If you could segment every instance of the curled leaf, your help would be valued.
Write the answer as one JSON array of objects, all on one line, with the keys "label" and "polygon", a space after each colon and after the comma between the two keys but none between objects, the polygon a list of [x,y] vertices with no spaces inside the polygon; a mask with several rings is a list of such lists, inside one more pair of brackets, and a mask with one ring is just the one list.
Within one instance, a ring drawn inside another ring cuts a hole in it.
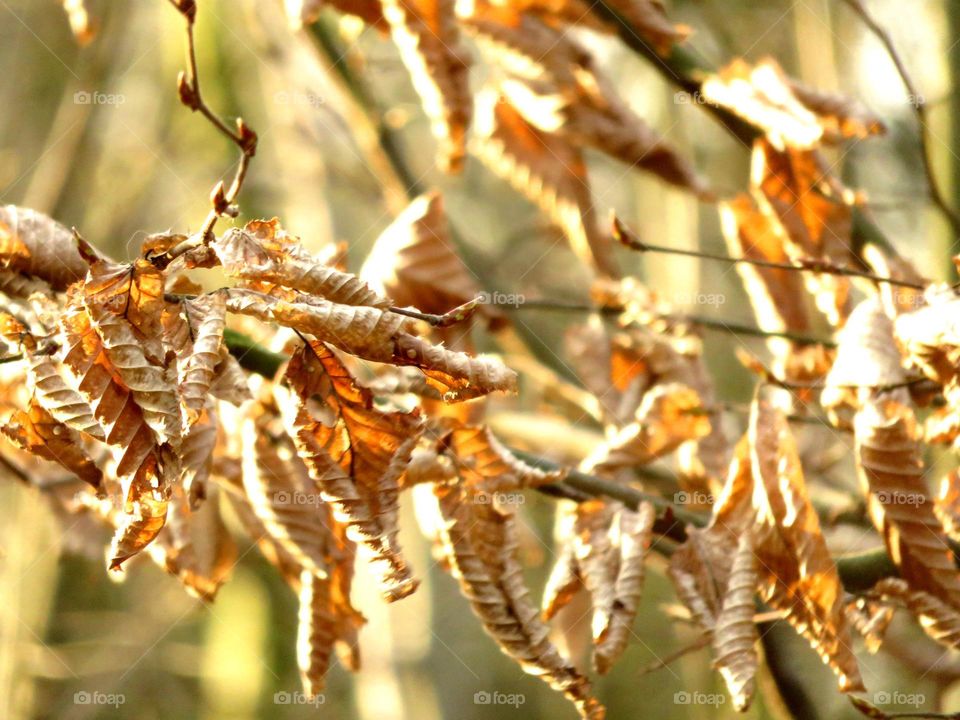
[{"label": "curled leaf", "polygon": [[472,109],[472,101],[468,83],[469,55],[460,42],[459,31],[454,12],[455,0],[382,0],[383,14],[390,27],[392,36],[419,96],[435,137],[440,141],[441,164],[447,171],[458,172],[462,167],[465,158],[466,132]]}]

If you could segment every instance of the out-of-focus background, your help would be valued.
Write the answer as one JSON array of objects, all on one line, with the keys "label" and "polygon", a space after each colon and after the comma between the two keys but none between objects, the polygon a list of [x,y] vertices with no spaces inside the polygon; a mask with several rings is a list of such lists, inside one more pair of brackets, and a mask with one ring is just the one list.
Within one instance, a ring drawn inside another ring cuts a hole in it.
[{"label": "out-of-focus background", "polygon": [[[299,704],[295,657],[296,599],[254,549],[241,546],[241,562],[213,605],[204,607],[149,562],[137,563],[121,585],[108,580],[102,556],[68,552],[61,529],[37,495],[11,483],[0,489],[0,718],[296,718],[317,716],[371,720],[571,717],[568,703],[502,656],[474,619],[452,580],[435,565],[406,508],[404,542],[424,584],[414,596],[387,608],[358,573],[357,603],[370,620],[361,637],[365,669],[355,677],[334,667],[321,708]],[[206,216],[212,184],[231,175],[237,150],[178,102],[174,80],[184,61],[183,21],[165,0],[87,3],[99,31],[89,47],[78,49],[56,0],[1,0],[0,13],[0,200],[48,213],[115,257],[133,256],[147,232],[195,230]],[[367,162],[369,142],[308,37],[288,30],[280,0],[201,0],[197,30],[198,59],[205,98],[223,116],[242,115],[261,137],[241,202],[242,219],[277,216],[309,245],[345,240],[355,270],[396,209],[384,198],[382,169]],[[912,105],[885,51],[844,4],[825,0],[673,0],[670,16],[693,27],[692,47],[713,66],[740,55],[754,61],[770,54],[791,74],[814,86],[854,94],[887,121],[889,134],[833,152],[845,180],[871,197],[879,225],[924,273],[945,279],[950,272],[950,230],[928,202]],[[443,189],[450,215],[465,234],[472,260],[497,289],[533,297],[586,298],[586,274],[541,215],[473,159],[459,178],[432,169],[434,140],[390,38],[344,23],[345,41],[364,59],[366,72],[424,185]],[[596,684],[612,718],[732,718],[730,703],[703,704],[692,693],[726,695],[704,649],[648,674],[640,671],[696,639],[690,628],[670,622],[663,608],[675,601],[658,558],[653,560],[633,645],[612,673]],[[958,197],[960,130],[960,4],[949,0],[864,0],[888,30],[927,103],[935,169],[951,201]],[[584,36],[634,109],[673,141],[727,195],[746,188],[749,154],[650,66],[610,39]],[[600,214],[612,207],[650,241],[685,247],[722,248],[715,209],[599,155],[589,155],[594,198]],[[621,256],[623,263],[682,309],[749,323],[751,313],[734,275],[685,258]],[[782,673],[821,690],[822,718],[854,717],[814,654],[781,623],[771,629]],[[950,684],[941,671],[922,673],[923,660],[861,654],[868,687],[921,696],[925,708]],[[551,563],[552,501],[530,494],[526,505],[523,553],[537,595]],[[707,335],[708,357],[723,399],[743,400],[750,384],[733,357],[728,338]],[[599,428],[542,410],[538,416],[547,445],[587,446]],[[557,354],[567,316],[526,310],[520,320]],[[541,410],[538,392],[527,388],[518,400],[493,406],[492,415]],[[590,624],[583,605],[566,618],[584,641]],[[483,692],[522,697],[522,705],[485,705]],[[748,717],[778,717],[761,696]],[[725,301],[693,308],[702,293],[721,294]]]}]

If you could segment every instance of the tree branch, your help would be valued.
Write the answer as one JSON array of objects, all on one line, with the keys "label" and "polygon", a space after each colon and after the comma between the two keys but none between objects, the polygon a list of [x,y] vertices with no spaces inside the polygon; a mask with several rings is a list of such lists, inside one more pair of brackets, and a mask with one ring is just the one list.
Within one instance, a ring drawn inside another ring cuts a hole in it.
[{"label": "tree branch", "polygon": [[[621,502],[635,510],[641,502],[650,502],[659,511],[654,530],[659,534],[681,542],[686,538],[685,525],[704,527],[710,518],[677,506],[664,498],[646,493],[626,485],[601,478],[569,468],[563,483],[546,487],[545,495],[569,497],[565,487],[592,497],[607,497]],[[899,575],[885,548],[853,554],[843,555],[835,559],[841,580],[848,592],[866,591],[882,578]],[[223,336],[229,349],[247,371],[273,378],[288,356],[267,350],[244,334],[228,329]],[[561,469],[560,465],[535,455],[512,449],[517,456],[532,466],[549,471]]]},{"label": "tree branch", "polygon": [[931,200],[941,211],[953,230],[955,237],[960,237],[960,216],[949,205],[934,172],[932,153],[930,148],[925,99],[919,91],[895,47],[889,33],[877,23],[860,0],[844,0],[847,6],[860,17],[869,30],[877,37],[890,57],[908,94],[908,101],[913,108],[919,127],[919,139],[924,171],[928,186]]},{"label": "tree branch", "polygon": [[166,267],[173,259],[212,240],[214,228],[218,219],[223,215],[235,217],[238,213],[235,203],[246,177],[251,160],[256,152],[258,136],[239,116],[235,121],[236,130],[231,129],[205,102],[201,93],[199,75],[197,67],[194,30],[197,8],[195,0],[168,0],[184,16],[187,42],[187,70],[179,73],[177,81],[180,102],[194,112],[199,112],[221,133],[240,149],[240,160],[229,188],[225,189],[222,180],[215,185],[210,196],[212,207],[199,232],[175,246],[149,259],[159,268]]},{"label": "tree branch", "polygon": [[[590,6],[593,13],[617,28],[618,37],[625,45],[650,63],[668,82],[690,94],[698,92],[705,77],[716,71],[706,63],[697,58],[689,47],[681,44],[675,44],[668,55],[660,56],[638,36],[628,22],[605,0],[598,0]],[[863,247],[870,244],[876,245],[887,253],[899,257],[895,248],[882,232],[860,208],[852,205],[853,225],[851,237],[856,254],[861,255]],[[695,104],[713,115],[733,138],[749,150],[756,139],[763,133],[725,108],[706,102]]]},{"label": "tree branch", "polygon": [[878,275],[865,271],[838,265],[824,260],[811,259],[794,262],[779,262],[747,257],[734,257],[700,251],[656,245],[644,242],[614,215],[612,222],[613,237],[626,247],[639,252],[653,252],[683,256],[722,262],[732,265],[744,263],[762,267],[783,270],[864,278],[875,282],[921,290],[925,289],[925,285]]}]

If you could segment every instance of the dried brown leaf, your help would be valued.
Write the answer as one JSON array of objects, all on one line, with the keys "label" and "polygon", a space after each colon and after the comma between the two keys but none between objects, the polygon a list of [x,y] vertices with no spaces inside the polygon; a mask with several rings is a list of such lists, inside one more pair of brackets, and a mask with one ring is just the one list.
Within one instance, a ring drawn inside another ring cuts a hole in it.
[{"label": "dried brown leaf", "polygon": [[960,649],[960,612],[954,607],[931,594],[914,588],[906,581],[900,578],[885,578],[876,584],[870,594],[900,602],[915,616],[925,633],[940,644],[953,649]]},{"label": "dried brown leaf", "polygon": [[[289,553],[301,567],[322,578],[327,576],[331,542],[330,531],[321,524],[321,497],[311,486],[305,472],[299,472],[297,456],[291,456],[292,448],[277,447],[265,423],[251,417],[244,420],[241,431],[243,470],[243,486],[251,506],[272,539]],[[286,450],[286,457],[280,453]]]},{"label": "dried brown leaf", "polygon": [[16,411],[0,429],[9,440],[22,449],[46,460],[55,462],[93,487],[99,489],[103,478],[101,470],[83,449],[77,432],[56,419],[34,400],[26,411]]},{"label": "dried brown leaf", "polygon": [[479,489],[472,487],[469,481],[462,478],[460,482],[434,486],[440,510],[445,522],[441,529],[447,561],[463,592],[486,629],[505,653],[515,659],[525,671],[535,675],[566,695],[577,707],[582,717],[598,719],[604,717],[604,709],[591,694],[589,682],[562,656],[548,638],[549,630],[540,619],[523,580],[522,568],[516,556],[517,547],[515,518],[510,506],[486,501],[476,502]]},{"label": "dried brown leaf", "polygon": [[211,293],[168,307],[163,317],[166,342],[176,354],[179,390],[183,413],[182,424],[187,429],[197,421],[206,403],[207,395],[215,378],[217,367],[220,363],[226,312],[226,299],[221,293]]},{"label": "dried brown leaf", "polygon": [[301,455],[326,500],[334,505],[337,520],[346,524],[350,538],[370,547],[386,600],[394,601],[412,593],[418,585],[399,547],[397,518],[399,482],[422,430],[422,421],[417,413],[384,412],[374,407],[372,393],[356,384],[348,370],[334,353],[321,343],[315,341],[301,347],[290,360],[284,377],[298,398],[295,417],[287,417],[286,423]]},{"label": "dried brown leaf", "polygon": [[810,149],[822,141],[832,142],[851,137],[862,138],[882,131],[883,126],[847,99],[813,91],[786,76],[775,60],[767,58],[753,66],[738,58],[703,82],[702,91],[706,99],[731,111],[765,132],[770,143],[779,150],[789,147],[800,149]]},{"label": "dried brown leaf", "polygon": [[485,93],[477,98],[477,137],[471,142],[471,151],[498,176],[539,206],[549,219],[563,231],[580,261],[595,266],[606,275],[618,275],[612,253],[612,241],[598,229],[590,191],[586,165],[581,151],[578,147],[556,135],[545,133],[532,126],[504,97],[496,93]]},{"label": "dried brown leaf", "polygon": [[469,53],[461,44],[454,0],[382,0],[383,14],[391,30],[392,36],[431,124],[432,132],[439,142],[440,164],[446,171],[457,172],[462,169],[465,156],[466,134],[472,108],[472,100],[469,87]]},{"label": "dried brown leaf", "polygon": [[910,408],[893,400],[879,398],[866,403],[854,418],[858,475],[867,498],[870,515],[875,527],[883,534],[890,556],[912,589],[928,592],[950,605],[960,608],[960,577],[941,525],[934,512],[933,503],[926,486],[921,446],[918,439],[915,418]]},{"label": "dried brown leaf", "polygon": [[344,351],[371,361],[420,367],[428,377],[429,382],[440,390],[446,400],[470,399],[495,391],[510,391],[515,389],[516,375],[493,358],[475,357],[445,349],[407,332],[409,323],[406,317],[374,308],[341,305],[319,300],[309,302],[289,302],[256,293],[234,289],[229,292],[227,304],[229,310],[278,323],[315,336]]},{"label": "dried brown leaf", "polygon": [[696,392],[685,386],[677,384],[657,384],[646,393],[632,423],[619,430],[583,462],[584,471],[602,474],[610,474],[622,469],[647,464],[677,448],[683,442],[702,438],[710,432],[710,423],[703,410],[701,401]]},{"label": "dried brown leaf", "polygon": [[[857,261],[851,249],[852,209],[840,196],[842,189],[830,174],[826,163],[818,151],[788,149],[779,152],[764,139],[754,145],[752,169],[752,181],[757,188],[762,206],[776,216],[786,233],[785,251],[792,261],[813,259],[826,261],[836,266],[855,266]],[[850,278],[833,274],[803,273],[802,278],[817,307],[835,328],[842,325],[850,311]]]},{"label": "dried brown leaf", "polygon": [[391,306],[391,301],[379,295],[354,275],[339,270],[307,252],[296,238],[286,233],[275,218],[269,221],[251,221],[243,228],[233,228],[216,240],[212,247],[225,271],[230,276],[247,282],[255,289],[268,291],[271,285],[279,285],[338,304],[384,308]]},{"label": "dried brown leaf", "polygon": [[749,707],[754,693],[758,659],[755,645],[759,637],[754,619],[756,608],[754,599],[758,584],[758,562],[754,550],[752,533],[748,532],[741,535],[732,562],[726,590],[713,633],[713,646],[716,664],[730,692],[736,710],[741,713]]},{"label": "dried brown leaf", "polygon": [[755,402],[751,413],[749,433],[754,482],[753,506],[756,513],[756,535],[755,552],[758,558],[762,597],[771,606],[785,612],[787,621],[807,639],[823,660],[836,673],[841,691],[848,692],[863,688],[844,611],[843,590],[837,570],[821,532],[818,517],[808,498],[797,448],[785,417],[761,394]]},{"label": "dried brown leaf", "polygon": [[87,272],[87,264],[81,256],[71,231],[45,215],[32,210],[11,205],[0,207],[0,267],[47,282],[56,290],[64,290],[73,283],[84,278]]}]

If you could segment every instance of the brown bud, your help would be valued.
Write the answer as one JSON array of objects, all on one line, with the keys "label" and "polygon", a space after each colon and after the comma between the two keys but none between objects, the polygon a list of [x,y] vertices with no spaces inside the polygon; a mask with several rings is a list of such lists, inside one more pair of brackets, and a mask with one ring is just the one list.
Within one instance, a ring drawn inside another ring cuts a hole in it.
[{"label": "brown bud", "polygon": [[245,154],[251,157],[255,155],[257,146],[258,138],[257,134],[248,126],[242,118],[237,118],[236,122],[237,132],[240,147]]},{"label": "brown bud", "polygon": [[186,18],[192,24],[195,20],[197,8],[195,0],[174,0],[176,7]]},{"label": "brown bud", "polygon": [[193,86],[188,80],[185,71],[180,71],[177,80],[177,86],[180,102],[194,111],[199,107],[200,99]]},{"label": "brown bud", "polygon": [[221,179],[214,187],[211,192],[210,197],[211,203],[215,212],[219,215],[224,214],[227,209],[229,204],[225,195],[223,182]]}]

